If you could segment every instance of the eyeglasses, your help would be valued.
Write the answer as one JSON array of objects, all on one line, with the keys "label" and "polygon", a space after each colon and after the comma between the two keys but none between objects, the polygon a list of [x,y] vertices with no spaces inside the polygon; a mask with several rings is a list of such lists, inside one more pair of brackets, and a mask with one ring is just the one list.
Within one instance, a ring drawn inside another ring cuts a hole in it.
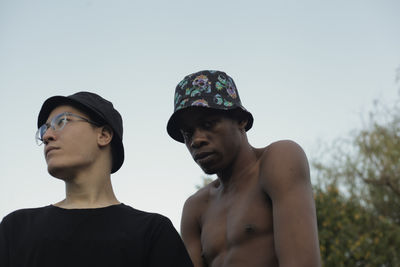
[{"label": "eyeglasses", "polygon": [[[36,142],[39,146],[44,143],[43,142],[43,137],[48,129],[50,128],[54,130],[55,131],[61,131],[67,123],[75,121],[84,121],[97,126],[101,126],[99,124],[86,118],[80,116],[69,112],[65,112],[55,116],[51,121],[50,123],[46,123],[41,126],[37,131],[35,137]],[[79,120],[71,120],[70,117],[73,117],[81,119]]]}]

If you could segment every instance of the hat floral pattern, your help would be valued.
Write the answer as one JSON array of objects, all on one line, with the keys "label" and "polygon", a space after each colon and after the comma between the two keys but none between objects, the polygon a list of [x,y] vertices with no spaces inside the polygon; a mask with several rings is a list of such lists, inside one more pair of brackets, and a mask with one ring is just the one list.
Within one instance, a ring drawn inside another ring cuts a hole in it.
[{"label": "hat floral pattern", "polygon": [[178,122],[179,118],[178,114],[188,107],[199,107],[223,110],[228,110],[239,109],[247,117],[248,121],[245,129],[248,130],[252,127],[253,121],[252,115],[242,106],[236,86],[232,78],[228,76],[225,72],[213,70],[204,70],[186,76],[176,87],[174,99],[174,111],[169,120],[167,126],[167,131],[172,138],[180,142],[185,142],[180,131]]},{"label": "hat floral pattern", "polygon": [[191,106],[200,106],[221,109],[226,109],[237,105],[241,106],[236,87],[232,78],[227,75],[223,72],[217,71],[202,71],[187,76],[180,82],[176,88],[175,97],[175,111]]}]

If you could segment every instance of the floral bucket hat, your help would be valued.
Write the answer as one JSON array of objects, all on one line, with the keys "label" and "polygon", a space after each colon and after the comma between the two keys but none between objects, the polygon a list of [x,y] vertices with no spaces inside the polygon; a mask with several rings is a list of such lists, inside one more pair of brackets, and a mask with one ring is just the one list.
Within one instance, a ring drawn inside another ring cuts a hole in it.
[{"label": "floral bucket hat", "polygon": [[233,79],[224,72],[211,70],[206,70],[194,73],[187,76],[178,84],[175,91],[174,104],[174,112],[170,118],[167,125],[167,131],[170,136],[177,141],[183,143],[184,140],[178,125],[178,114],[190,107],[194,107],[207,108],[221,110],[238,110],[244,114],[247,118],[248,122],[245,129],[248,130],[252,127],[253,121],[253,115],[243,107],[240,100],[238,92]]}]

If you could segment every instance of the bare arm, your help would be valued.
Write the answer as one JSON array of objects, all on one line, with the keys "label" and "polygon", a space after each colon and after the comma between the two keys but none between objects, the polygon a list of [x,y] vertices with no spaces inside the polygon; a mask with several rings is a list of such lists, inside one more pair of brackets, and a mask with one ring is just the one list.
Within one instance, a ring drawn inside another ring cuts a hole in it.
[{"label": "bare arm", "polygon": [[261,168],[261,184],[266,193],[271,197],[273,208],[273,216],[274,238],[275,248],[279,263],[279,266],[321,266],[315,205],[310,180],[308,161],[304,152],[296,143],[289,141],[280,141],[270,145],[263,154]]},{"label": "bare arm", "polygon": [[195,267],[203,267],[207,266],[203,263],[202,255],[201,238],[201,230],[199,222],[200,212],[200,205],[199,201],[198,196],[195,195],[186,200],[183,210],[181,221],[181,233],[183,241]]}]

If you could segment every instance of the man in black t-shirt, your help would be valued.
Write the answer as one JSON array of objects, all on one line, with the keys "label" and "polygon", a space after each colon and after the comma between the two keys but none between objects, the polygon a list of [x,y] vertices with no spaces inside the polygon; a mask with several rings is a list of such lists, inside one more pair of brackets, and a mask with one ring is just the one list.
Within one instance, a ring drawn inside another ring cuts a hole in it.
[{"label": "man in black t-shirt", "polygon": [[119,170],[124,160],[124,149],[122,141],[123,129],[121,116],[112,103],[93,93],[87,92],[79,92],[69,96],[52,96],[44,102],[38,116],[36,140],[39,145],[44,144],[44,151],[48,172],[53,176],[64,181],[66,186],[66,197],[58,203],[40,208],[18,210],[6,216],[0,224],[0,267],[30,266],[149,266],[193,266],[181,239],[169,219],[161,215],[137,210],[118,201],[111,186],[111,174]]}]

